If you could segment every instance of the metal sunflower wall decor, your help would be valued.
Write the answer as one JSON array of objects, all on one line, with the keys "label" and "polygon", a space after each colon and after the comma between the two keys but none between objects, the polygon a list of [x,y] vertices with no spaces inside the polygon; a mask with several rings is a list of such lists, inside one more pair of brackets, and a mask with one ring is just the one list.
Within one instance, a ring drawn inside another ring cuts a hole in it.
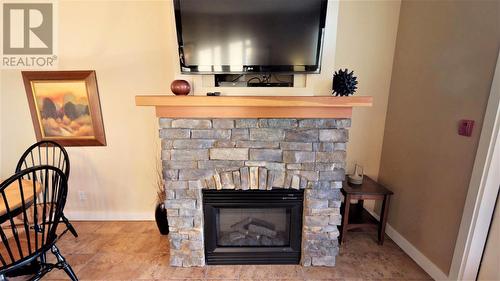
[{"label": "metal sunflower wall decor", "polygon": [[347,96],[352,95],[356,92],[358,82],[356,77],[353,74],[352,70],[349,74],[348,69],[343,70],[341,69],[334,74],[333,78],[332,89],[332,93],[336,96]]}]

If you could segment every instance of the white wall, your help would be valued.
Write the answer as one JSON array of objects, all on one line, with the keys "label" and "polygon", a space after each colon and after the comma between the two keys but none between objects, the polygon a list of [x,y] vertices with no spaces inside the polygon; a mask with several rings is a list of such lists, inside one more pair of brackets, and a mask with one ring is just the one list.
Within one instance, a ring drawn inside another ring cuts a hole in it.
[{"label": "white wall", "polygon": [[[155,157],[159,155],[158,150],[157,121],[151,108],[136,108],[134,101],[135,94],[143,93],[167,92],[170,83],[174,76],[173,62],[169,53],[172,49],[171,36],[169,27],[171,10],[169,2],[149,1],[122,2],[102,1],[97,2],[79,1],[61,1],[59,5],[59,70],[96,69],[103,116],[108,145],[104,147],[76,147],[68,149],[72,167],[67,213],[71,216],[88,219],[104,218],[152,218],[154,207],[155,191],[153,186]],[[19,157],[28,145],[36,141],[20,72],[3,70],[2,74],[1,97],[1,130],[2,134],[1,159],[2,167],[0,176],[5,177],[11,174]],[[78,191],[88,192],[88,200],[83,202],[78,200]]]},{"label": "white wall", "polygon": [[[168,93],[170,81],[179,76],[172,1],[61,1],[59,5],[59,66],[60,70],[95,69],[97,74],[108,147],[77,147],[68,149],[72,166],[69,198],[65,212],[73,218],[88,219],[141,219],[153,217],[155,191],[153,186],[155,157],[159,155],[158,146],[157,122],[152,108],[135,107],[134,96],[138,94],[151,94]],[[305,88],[277,91],[272,89],[246,90],[246,94],[261,95],[277,94],[330,95],[332,72],[340,67],[352,68],[359,76],[360,86],[358,95],[371,95],[375,97],[374,108],[355,109],[353,119],[348,156],[350,163],[354,159],[367,167],[368,174],[376,177],[377,173],[390,77],[400,1],[356,2],[343,2],[329,1],[326,39],[323,56],[322,75],[308,75]],[[20,155],[35,139],[20,71],[2,70],[0,92],[0,177],[6,177],[11,174]],[[200,77],[194,77],[195,91],[198,95],[209,89],[203,86]],[[78,191],[88,192],[88,200],[83,202],[78,200]],[[240,90],[234,90],[225,94],[240,94]],[[340,18],[337,31],[337,13]]]},{"label": "white wall", "polygon": [[358,77],[358,95],[373,96],[374,100],[373,107],[354,110],[352,118],[352,128],[349,132],[350,136],[347,154],[347,163],[351,173],[355,163],[358,163],[364,167],[365,174],[377,180],[378,175],[388,98],[390,87],[394,53],[399,19],[400,1],[341,1],[340,6],[335,69],[342,68],[347,68],[354,71]]}]

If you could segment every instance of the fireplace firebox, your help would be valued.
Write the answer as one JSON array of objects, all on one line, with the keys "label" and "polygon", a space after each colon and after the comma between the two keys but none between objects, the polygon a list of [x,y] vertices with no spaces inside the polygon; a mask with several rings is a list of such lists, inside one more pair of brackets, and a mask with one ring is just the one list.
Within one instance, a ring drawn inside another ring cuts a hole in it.
[{"label": "fireplace firebox", "polygon": [[303,190],[279,189],[272,190],[203,190],[204,230],[206,263],[210,265],[223,264],[296,264],[300,263],[303,199]]}]

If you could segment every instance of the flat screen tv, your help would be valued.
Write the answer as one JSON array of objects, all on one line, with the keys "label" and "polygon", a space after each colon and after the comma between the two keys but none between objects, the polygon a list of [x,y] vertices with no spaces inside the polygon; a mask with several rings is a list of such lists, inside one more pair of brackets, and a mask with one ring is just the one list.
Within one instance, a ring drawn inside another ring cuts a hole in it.
[{"label": "flat screen tv", "polygon": [[233,73],[267,73],[271,72],[290,73],[319,73],[327,5],[327,0],[174,0],[179,55],[182,73],[202,74]]}]

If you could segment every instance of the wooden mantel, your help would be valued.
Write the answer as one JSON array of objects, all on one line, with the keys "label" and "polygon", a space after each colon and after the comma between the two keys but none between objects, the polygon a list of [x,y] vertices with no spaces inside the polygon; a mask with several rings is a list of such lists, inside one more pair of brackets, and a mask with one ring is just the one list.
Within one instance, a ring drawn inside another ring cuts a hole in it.
[{"label": "wooden mantel", "polygon": [[372,97],[368,96],[337,97],[327,96],[220,96],[216,97],[208,96],[182,96],[160,95],[140,95],[135,98],[136,106],[156,106],[156,117],[187,118],[350,118],[352,114],[352,107],[363,107],[372,106]]}]

